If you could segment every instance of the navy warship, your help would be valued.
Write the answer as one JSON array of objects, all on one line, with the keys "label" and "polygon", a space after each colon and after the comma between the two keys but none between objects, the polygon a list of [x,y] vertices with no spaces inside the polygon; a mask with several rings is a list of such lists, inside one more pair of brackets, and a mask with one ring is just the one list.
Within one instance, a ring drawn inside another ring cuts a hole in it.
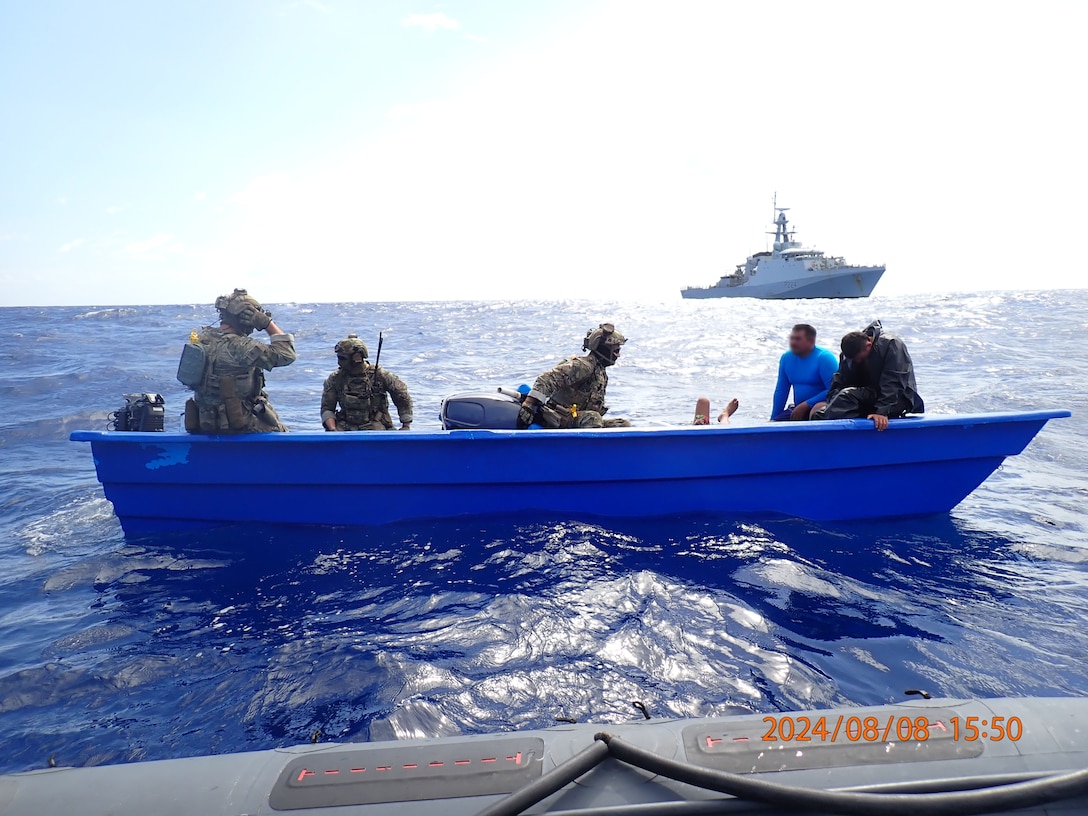
[{"label": "navy warship", "polygon": [[775,206],[773,249],[752,255],[731,274],[722,276],[718,282],[706,287],[688,287],[681,290],[682,298],[704,298],[745,297],[768,299],[834,298],[857,298],[869,296],[885,271],[885,266],[856,266],[848,264],[843,258],[830,256],[819,250],[804,246],[795,239],[786,214],[789,209]]}]

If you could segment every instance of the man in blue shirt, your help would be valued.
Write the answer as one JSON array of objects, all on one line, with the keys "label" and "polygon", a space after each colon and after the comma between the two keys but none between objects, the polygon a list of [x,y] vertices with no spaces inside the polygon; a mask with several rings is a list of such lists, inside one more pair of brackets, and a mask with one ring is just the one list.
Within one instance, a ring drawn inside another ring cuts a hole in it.
[{"label": "man in blue shirt", "polygon": [[[815,344],[817,332],[813,326],[804,323],[793,326],[789,340],[790,350],[781,355],[771,417],[771,421],[806,421],[813,407],[826,399],[832,379],[839,367],[839,360],[833,353]],[[794,404],[787,406],[787,401],[792,388]]]}]

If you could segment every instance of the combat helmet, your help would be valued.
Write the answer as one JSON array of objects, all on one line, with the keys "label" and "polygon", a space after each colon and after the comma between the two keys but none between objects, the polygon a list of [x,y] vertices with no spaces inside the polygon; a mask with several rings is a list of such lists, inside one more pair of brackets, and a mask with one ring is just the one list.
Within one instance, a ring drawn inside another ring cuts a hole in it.
[{"label": "combat helmet", "polygon": [[[337,342],[334,347],[340,366],[346,368],[354,364],[359,364],[368,358],[368,350],[364,342],[358,338],[357,334],[351,333],[344,339]],[[358,360],[354,359],[359,356]]]},{"label": "combat helmet", "polygon": [[602,323],[595,329],[588,331],[583,343],[583,350],[590,352],[604,365],[609,366],[615,363],[619,356],[621,346],[627,342],[626,337],[617,331],[612,323]]},{"label": "combat helmet", "polygon": [[232,294],[219,296],[215,302],[215,307],[219,312],[220,320],[230,325],[235,331],[249,335],[254,331],[254,325],[242,315],[250,307],[257,312],[263,312],[271,318],[271,312],[263,309],[260,303],[256,299],[249,295],[246,289],[236,288]]}]

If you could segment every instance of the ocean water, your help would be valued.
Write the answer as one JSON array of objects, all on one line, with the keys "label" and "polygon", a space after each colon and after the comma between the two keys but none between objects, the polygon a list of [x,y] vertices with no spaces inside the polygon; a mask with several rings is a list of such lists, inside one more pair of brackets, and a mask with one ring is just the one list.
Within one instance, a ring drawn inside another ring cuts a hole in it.
[{"label": "ocean water", "polygon": [[[290,428],[316,430],[322,378],[335,366],[332,345],[350,330],[372,343],[385,331],[382,363],[406,380],[416,401],[416,429],[437,428],[438,401],[452,391],[522,383],[579,347],[586,329],[610,319],[630,338],[609,390],[613,411],[636,422],[689,422],[697,396],[709,394],[716,410],[734,395],[743,405],[735,422],[763,422],[769,412],[777,359],[793,322],[813,322],[826,345],[877,316],[910,344],[922,393],[931,413],[1069,407],[1074,417],[1054,422],[950,515],[903,522],[827,525],[781,520],[677,520],[609,525],[570,518],[396,526],[367,530],[259,528],[126,541],[97,482],[88,446],[66,440],[73,428],[102,428],[125,392],[160,391],[167,399],[170,426],[177,429],[184,393],[173,377],[188,332],[213,318],[210,305],[0,310],[0,773],[60,764],[90,765],[268,748],[311,740],[371,740],[544,727],[561,716],[606,723],[641,717],[631,701],[643,701],[653,715],[707,715],[738,709],[761,712],[896,701],[911,687],[947,696],[1088,695],[1088,434],[1088,290],[874,298],[858,302],[524,302],[273,304],[276,322],[295,335],[299,361],[268,376],[271,399]],[[239,477],[259,478],[251,462],[239,461]]]}]

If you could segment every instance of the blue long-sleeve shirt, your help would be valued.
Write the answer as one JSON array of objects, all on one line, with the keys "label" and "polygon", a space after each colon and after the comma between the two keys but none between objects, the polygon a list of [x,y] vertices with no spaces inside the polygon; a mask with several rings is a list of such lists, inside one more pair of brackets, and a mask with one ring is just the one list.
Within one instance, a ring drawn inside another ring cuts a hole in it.
[{"label": "blue long-sleeve shirt", "polygon": [[808,403],[810,407],[826,398],[831,381],[839,366],[839,361],[836,355],[824,348],[818,346],[808,355],[802,358],[791,351],[786,352],[781,356],[771,418],[785,410],[791,387],[795,404]]}]

